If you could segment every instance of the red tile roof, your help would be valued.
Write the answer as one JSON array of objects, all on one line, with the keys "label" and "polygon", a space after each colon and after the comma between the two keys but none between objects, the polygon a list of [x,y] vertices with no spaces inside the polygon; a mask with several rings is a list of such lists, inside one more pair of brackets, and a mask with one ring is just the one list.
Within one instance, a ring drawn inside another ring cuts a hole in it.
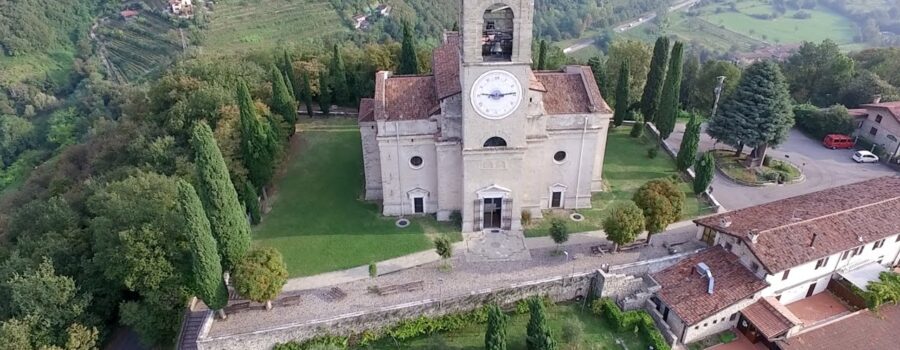
[{"label": "red tile roof", "polygon": [[444,35],[444,44],[433,51],[433,60],[432,65],[436,82],[437,98],[442,99],[452,96],[461,92],[460,73],[460,37],[458,32],[446,32]]},{"label": "red tile roof", "polygon": [[896,305],[883,306],[876,314],[866,309],[853,315],[822,327],[806,332],[778,342],[777,345],[784,350],[854,349],[898,349],[897,335],[900,330],[900,306]]},{"label": "red tile roof", "polygon": [[387,79],[385,87],[385,104],[386,120],[393,121],[427,119],[435,113],[439,107],[439,101],[435,95],[434,80],[433,76],[394,76]]},{"label": "red tile roof", "polygon": [[[662,287],[658,295],[687,325],[691,326],[744,299],[752,297],[756,293],[769,285],[757,277],[749,270],[739,262],[739,257],[727,251],[721,246],[715,246],[707,249],[653,275],[653,277]],[[708,294],[708,280],[695,271],[695,266],[703,261],[709,268],[714,279],[714,294]]]},{"label": "red tile roof", "polygon": [[777,300],[772,297],[766,297],[759,300],[755,303],[741,310],[741,313],[758,329],[769,339],[782,335],[795,326],[799,325],[801,321]]},{"label": "red tile roof", "polygon": [[[695,223],[741,239],[768,272],[772,274],[843,251],[893,235],[900,231],[900,216],[896,215],[900,210],[900,177],[883,177],[862,182],[829,189],[718,215],[697,219]],[[750,232],[759,233],[757,242],[752,244],[748,236]],[[731,222],[726,228],[722,222]]]},{"label": "red tile roof", "polygon": [[568,69],[563,72],[536,72],[535,76],[545,89],[543,99],[545,111],[551,115],[598,113],[611,113],[610,108],[603,99],[600,93],[589,67],[569,67],[575,69]]},{"label": "red tile roof", "polygon": [[361,122],[371,122],[375,120],[374,117],[375,113],[374,112],[375,100],[371,98],[365,98],[361,99],[359,108],[358,121]]},{"label": "red tile roof", "polygon": [[884,109],[890,112],[896,120],[900,121],[900,100],[895,102],[885,102],[881,103],[865,104],[859,106],[862,108],[867,108],[872,109],[870,108]]}]

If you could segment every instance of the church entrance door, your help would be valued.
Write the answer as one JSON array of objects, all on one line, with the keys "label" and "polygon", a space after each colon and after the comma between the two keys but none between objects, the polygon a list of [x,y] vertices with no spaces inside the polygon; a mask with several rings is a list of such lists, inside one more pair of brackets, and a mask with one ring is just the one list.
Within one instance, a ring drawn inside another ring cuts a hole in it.
[{"label": "church entrance door", "polygon": [[503,198],[484,198],[483,209],[483,229],[502,228],[502,220]]}]

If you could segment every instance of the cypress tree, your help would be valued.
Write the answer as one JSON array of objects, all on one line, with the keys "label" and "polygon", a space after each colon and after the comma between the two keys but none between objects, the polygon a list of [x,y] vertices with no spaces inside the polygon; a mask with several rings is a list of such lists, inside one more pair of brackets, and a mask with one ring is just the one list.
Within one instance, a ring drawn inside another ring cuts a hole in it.
[{"label": "cypress tree", "polygon": [[542,39],[540,42],[539,49],[539,54],[537,66],[537,70],[545,70],[546,68],[546,60],[547,52],[548,48],[546,40]]},{"label": "cypress tree", "polygon": [[216,243],[211,232],[210,223],[204,213],[200,200],[193,187],[184,180],[177,180],[177,208],[179,215],[185,222],[185,229],[189,237],[191,248],[191,279],[192,289],[203,302],[212,310],[218,310],[220,317],[225,318],[224,309],[228,301],[228,292],[224,283],[222,269],[222,262],[217,250]]},{"label": "cypress tree", "polygon": [[679,107],[679,102],[680,86],[682,78],[681,74],[683,65],[683,44],[677,41],[672,49],[669,68],[666,76],[665,83],[661,98],[657,116],[654,119],[660,132],[660,137],[664,140],[668,138],[674,130]]},{"label": "cypress tree", "polygon": [[194,128],[192,140],[192,145],[194,149],[198,181],[197,191],[209,222],[213,237],[216,239],[218,250],[222,260],[222,265],[225,270],[229,270],[237,264],[250,247],[250,229],[244,214],[224,160],[214,138],[210,127],[204,122],[198,122]]},{"label": "cypress tree", "polygon": [[268,184],[274,174],[274,156],[271,151],[271,142],[269,132],[259,118],[257,114],[256,109],[245,82],[241,81],[238,88],[238,102],[240,114],[241,150],[244,162],[248,172],[248,178],[258,189]]},{"label": "cypress tree", "polygon": [[647,122],[657,122],[652,119],[656,116],[660,101],[660,94],[662,90],[665,78],[669,52],[669,39],[666,37],[659,37],[655,44],[646,83],[641,99],[641,111]]},{"label": "cypress tree", "polygon": [[531,297],[528,302],[530,311],[530,319],[527,328],[527,335],[526,342],[528,350],[551,350],[556,349],[556,345],[552,336],[552,334],[546,321],[545,309],[542,300],[538,297]]},{"label": "cypress tree", "polygon": [[489,305],[487,310],[488,314],[487,327],[485,337],[485,350],[506,350],[506,331],[507,317],[496,304]]},{"label": "cypress tree", "polygon": [[320,75],[319,80],[319,84],[320,90],[318,100],[321,112],[325,115],[329,115],[332,102],[332,95],[333,91],[328,79],[323,75]]},{"label": "cypress tree", "polygon": [[297,98],[297,94],[296,91],[294,87],[293,79],[291,78],[286,74],[285,73],[283,79],[284,77],[285,84],[290,95],[294,100],[296,105]]},{"label": "cypress tree", "polygon": [[701,124],[694,114],[692,115],[690,120],[686,127],[686,128],[676,159],[676,165],[679,170],[684,171],[688,169],[695,162],[700,136],[700,128]]},{"label": "cypress tree", "polygon": [[332,91],[332,98],[335,103],[341,104],[345,104],[349,103],[351,99],[351,95],[345,66],[339,46],[336,43],[333,47],[333,54],[331,63],[329,69],[330,80]]},{"label": "cypress tree", "polygon": [[244,203],[247,210],[249,214],[251,224],[255,225],[260,223],[261,219],[260,205],[257,192],[249,182],[245,182],[245,184],[243,187],[243,193]]},{"label": "cypress tree", "polygon": [[293,87],[297,82],[296,75],[293,68],[293,61],[290,55],[287,50],[283,50],[283,55],[281,60],[281,64],[279,68],[283,75],[287,86],[291,94],[295,100],[299,100],[299,96],[295,92]]},{"label": "cypress tree", "polygon": [[616,102],[616,106],[614,114],[614,126],[621,126],[625,119],[626,114],[628,113],[629,99],[629,67],[627,62],[623,61],[619,73],[619,80],[617,84],[615,98]]},{"label": "cypress tree", "polygon": [[402,75],[419,74],[418,66],[419,66],[416,47],[408,22],[403,24],[403,36],[401,48],[399,68],[398,69],[398,74]]},{"label": "cypress tree", "polygon": [[305,105],[307,110],[308,116],[312,117],[314,113],[313,110],[313,95],[308,72],[304,72],[302,76],[302,86],[300,89],[300,98]]},{"label": "cypress tree", "polygon": [[697,94],[699,75],[700,77],[701,66],[699,58],[696,54],[688,54],[683,66],[682,75],[683,76],[682,81],[680,97],[681,103],[684,109],[688,110],[700,108],[701,106],[694,105],[695,99],[692,97]]},{"label": "cypress tree", "polygon": [[272,83],[272,111],[279,115],[290,125],[295,124],[297,119],[297,106],[292,94],[288,89],[282,74],[281,74],[274,65],[271,67]]},{"label": "cypress tree", "polygon": [[695,174],[696,176],[693,182],[693,189],[696,194],[700,194],[706,191],[714,178],[715,170],[715,158],[711,152],[707,152],[696,161],[695,168]]},{"label": "cypress tree", "polygon": [[593,57],[589,59],[588,64],[591,68],[595,81],[600,89],[601,93],[606,93],[608,89],[608,78],[604,62],[602,61],[600,57]]}]

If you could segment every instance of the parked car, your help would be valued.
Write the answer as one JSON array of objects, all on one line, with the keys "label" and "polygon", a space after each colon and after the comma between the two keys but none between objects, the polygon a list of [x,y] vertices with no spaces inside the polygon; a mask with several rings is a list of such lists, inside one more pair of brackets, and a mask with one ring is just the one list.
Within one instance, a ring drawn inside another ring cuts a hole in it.
[{"label": "parked car", "polygon": [[824,138],[823,143],[824,146],[831,149],[851,149],[855,146],[855,142],[853,138],[849,136],[840,134],[829,134]]},{"label": "parked car", "polygon": [[851,158],[858,163],[876,163],[879,161],[879,157],[872,153],[864,150],[856,151]]}]

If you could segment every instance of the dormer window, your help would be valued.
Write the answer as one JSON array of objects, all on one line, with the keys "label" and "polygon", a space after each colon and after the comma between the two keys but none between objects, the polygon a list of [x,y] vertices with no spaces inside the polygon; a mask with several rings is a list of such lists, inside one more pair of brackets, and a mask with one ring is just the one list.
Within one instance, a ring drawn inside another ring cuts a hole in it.
[{"label": "dormer window", "polygon": [[510,7],[506,5],[498,4],[487,9],[484,14],[484,24],[482,44],[482,57],[485,62],[499,62],[512,61],[514,24],[514,14]]}]

